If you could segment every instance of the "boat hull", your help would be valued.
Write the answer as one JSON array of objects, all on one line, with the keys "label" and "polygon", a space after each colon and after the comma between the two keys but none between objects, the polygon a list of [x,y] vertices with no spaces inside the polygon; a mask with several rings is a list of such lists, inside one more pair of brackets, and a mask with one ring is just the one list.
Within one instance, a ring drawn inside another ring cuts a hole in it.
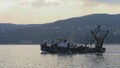
[{"label": "boat hull", "polygon": [[66,48],[60,47],[54,48],[50,46],[44,46],[46,47],[42,46],[41,45],[41,50],[46,52],[53,53],[104,53],[106,50],[106,48],[98,48],[100,49],[96,48],[90,48],[86,47],[80,48],[79,47],[75,48]]}]

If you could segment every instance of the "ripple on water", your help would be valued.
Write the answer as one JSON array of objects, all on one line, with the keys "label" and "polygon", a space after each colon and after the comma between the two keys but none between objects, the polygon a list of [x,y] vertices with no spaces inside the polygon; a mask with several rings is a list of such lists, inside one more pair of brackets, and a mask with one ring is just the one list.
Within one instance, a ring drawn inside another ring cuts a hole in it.
[{"label": "ripple on water", "polygon": [[101,55],[91,54],[46,54],[48,53],[44,54],[41,54],[39,49],[40,49],[38,45],[18,45],[20,46],[13,45],[7,46],[9,45],[5,46],[1,45],[0,48],[0,68],[120,68],[120,50],[119,52],[120,46],[106,46],[107,48],[107,52]]}]

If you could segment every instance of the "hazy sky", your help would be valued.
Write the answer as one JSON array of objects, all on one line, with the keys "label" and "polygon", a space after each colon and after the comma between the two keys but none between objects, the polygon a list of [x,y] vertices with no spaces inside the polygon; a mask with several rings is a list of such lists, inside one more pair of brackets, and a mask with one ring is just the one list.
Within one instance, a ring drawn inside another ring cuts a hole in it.
[{"label": "hazy sky", "polygon": [[89,14],[98,13],[104,13],[115,14],[119,14],[120,12],[120,0],[0,0],[0,22],[3,23],[8,23],[25,24],[38,24],[52,22],[57,20],[64,19],[68,18],[81,16]]}]

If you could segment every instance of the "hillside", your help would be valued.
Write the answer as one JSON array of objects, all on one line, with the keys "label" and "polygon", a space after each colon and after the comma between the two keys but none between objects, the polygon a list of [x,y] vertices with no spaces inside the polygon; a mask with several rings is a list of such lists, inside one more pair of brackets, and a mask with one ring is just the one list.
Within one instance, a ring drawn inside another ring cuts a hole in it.
[{"label": "hillside", "polygon": [[94,28],[95,28],[96,25],[101,25],[103,29],[109,29],[110,31],[109,35],[108,36],[105,41],[105,43],[120,43],[120,29],[119,25],[120,27],[119,21],[120,23],[120,17],[119,13],[118,15],[100,14],[94,14],[85,16],[82,17],[78,17],[62,20],[57,21],[52,23],[46,24],[41,24],[33,25],[35,24],[27,25],[23,25],[7,24],[0,24],[0,44],[11,44],[28,43],[38,44],[40,43],[42,39],[50,40],[52,39],[67,38],[69,39],[71,37],[73,41],[77,42],[78,43],[85,43],[85,40],[93,39],[93,37],[91,35],[90,30]]}]

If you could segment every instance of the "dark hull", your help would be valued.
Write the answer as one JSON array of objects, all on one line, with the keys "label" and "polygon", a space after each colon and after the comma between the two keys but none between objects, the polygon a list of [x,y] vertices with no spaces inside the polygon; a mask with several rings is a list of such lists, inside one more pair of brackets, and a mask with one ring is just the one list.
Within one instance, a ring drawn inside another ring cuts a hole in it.
[{"label": "dark hull", "polygon": [[86,48],[88,47],[84,48],[86,47],[81,48],[77,47],[79,48],[63,48],[59,47],[55,48],[49,46],[43,47],[41,45],[41,50],[46,52],[53,53],[104,53],[106,50],[106,48],[98,48],[100,49],[92,48]]}]

